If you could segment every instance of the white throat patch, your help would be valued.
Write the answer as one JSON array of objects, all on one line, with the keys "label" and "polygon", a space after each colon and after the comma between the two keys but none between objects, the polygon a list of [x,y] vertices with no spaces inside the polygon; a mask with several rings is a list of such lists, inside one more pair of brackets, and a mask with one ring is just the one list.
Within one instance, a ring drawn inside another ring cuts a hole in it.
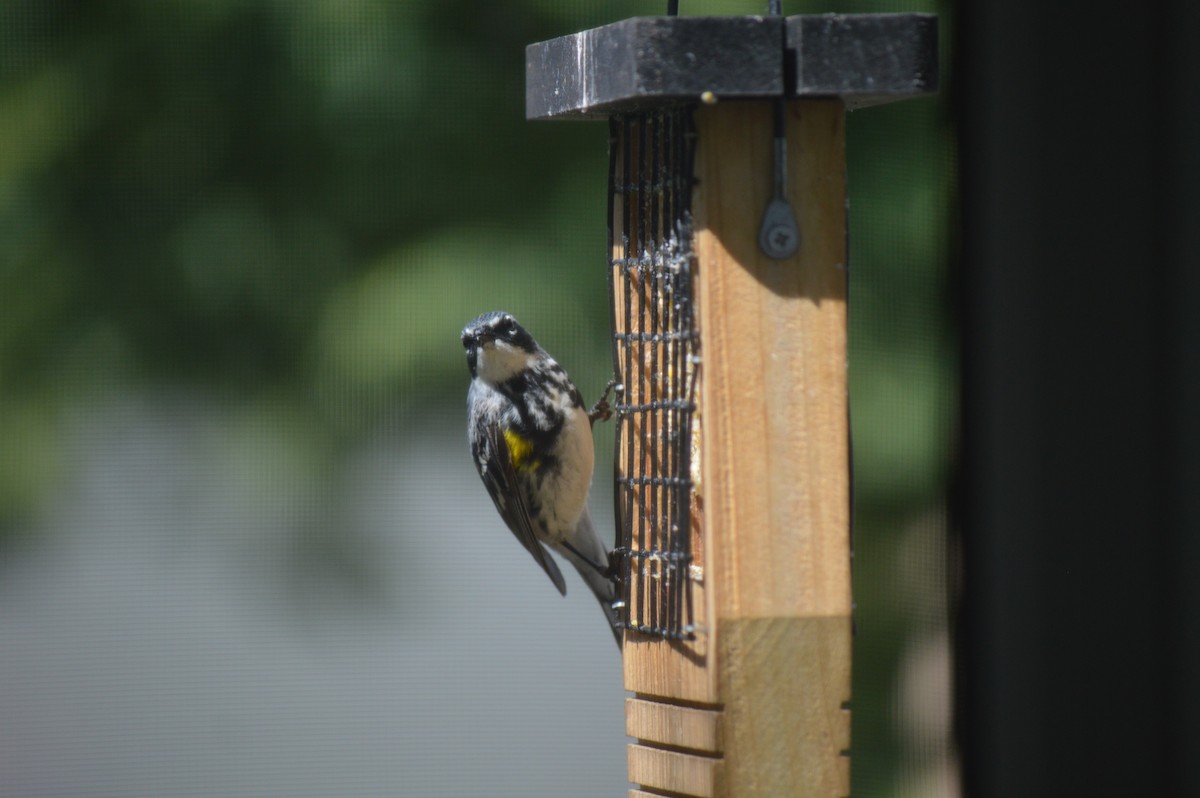
[{"label": "white throat patch", "polygon": [[476,364],[478,375],[488,383],[500,384],[515,376],[525,369],[534,365],[537,356],[502,340],[496,340],[479,345]]}]

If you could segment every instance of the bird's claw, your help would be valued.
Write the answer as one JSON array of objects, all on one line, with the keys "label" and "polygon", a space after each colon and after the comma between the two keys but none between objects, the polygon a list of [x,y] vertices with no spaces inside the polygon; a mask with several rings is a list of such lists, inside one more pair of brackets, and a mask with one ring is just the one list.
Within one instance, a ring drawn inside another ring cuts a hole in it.
[{"label": "bird's claw", "polygon": [[624,551],[619,548],[608,551],[608,558],[607,569],[603,572],[603,576],[615,583],[620,581],[621,567],[623,560]]},{"label": "bird's claw", "polygon": [[612,408],[608,401],[608,397],[616,384],[616,379],[612,378],[608,382],[600,398],[592,407],[588,412],[588,418],[593,425],[597,420],[604,421],[611,419],[613,412]]}]

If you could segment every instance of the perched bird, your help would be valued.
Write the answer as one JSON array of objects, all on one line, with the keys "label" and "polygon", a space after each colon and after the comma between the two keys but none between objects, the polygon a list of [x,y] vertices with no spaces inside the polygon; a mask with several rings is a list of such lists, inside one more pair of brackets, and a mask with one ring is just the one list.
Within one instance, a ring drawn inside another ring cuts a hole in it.
[{"label": "perched bird", "polygon": [[474,463],[502,519],[564,596],[567,588],[558,566],[544,547],[552,548],[574,566],[600,603],[620,647],[621,638],[613,605],[617,595],[608,565],[608,551],[592,526],[587,503],[594,462],[591,420],[579,392],[563,369],[509,313],[497,311],[481,314],[464,328],[461,336],[472,380],[468,394],[468,437]]}]

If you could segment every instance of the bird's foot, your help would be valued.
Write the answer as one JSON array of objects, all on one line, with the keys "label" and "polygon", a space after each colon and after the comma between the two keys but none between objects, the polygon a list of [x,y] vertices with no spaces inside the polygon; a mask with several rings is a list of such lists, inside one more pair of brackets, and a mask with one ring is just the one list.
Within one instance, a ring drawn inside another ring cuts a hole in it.
[{"label": "bird's foot", "polygon": [[597,421],[607,421],[612,417],[613,411],[611,406],[608,401],[608,396],[617,385],[616,379],[612,378],[608,382],[600,398],[588,412],[589,421],[593,424]]}]

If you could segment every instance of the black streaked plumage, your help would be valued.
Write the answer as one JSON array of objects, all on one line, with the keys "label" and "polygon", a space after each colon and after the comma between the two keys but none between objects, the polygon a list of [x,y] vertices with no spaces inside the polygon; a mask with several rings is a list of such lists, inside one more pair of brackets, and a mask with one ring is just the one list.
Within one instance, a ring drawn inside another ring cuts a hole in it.
[{"label": "black streaked plumage", "polygon": [[586,506],[593,466],[593,452],[589,419],[581,395],[564,370],[510,314],[497,311],[480,315],[461,331],[472,381],[468,394],[468,437],[476,468],[503,521],[563,594],[567,591],[562,574],[545,547],[550,547],[572,563],[598,599],[620,646],[621,640],[613,604],[616,598],[615,586],[608,572],[608,550],[596,535]]}]

